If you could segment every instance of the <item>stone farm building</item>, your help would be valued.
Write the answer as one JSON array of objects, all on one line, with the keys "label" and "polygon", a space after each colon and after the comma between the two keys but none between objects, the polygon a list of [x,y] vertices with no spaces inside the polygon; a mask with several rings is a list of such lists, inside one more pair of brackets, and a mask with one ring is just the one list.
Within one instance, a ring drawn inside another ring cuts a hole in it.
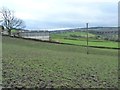
[{"label": "stone farm building", "polygon": [[102,28],[92,29],[89,29],[89,32],[97,35],[118,35],[118,28],[116,27],[107,27],[105,28],[106,27]]},{"label": "stone farm building", "polygon": [[100,28],[90,29],[89,32],[95,34],[99,36],[102,36],[106,38],[106,39],[113,40],[119,40],[118,36],[119,32],[118,31],[118,27],[103,27],[105,28]]},{"label": "stone farm building", "polygon": [[102,35],[106,34],[104,35],[109,34],[116,34],[117,35],[118,34],[118,30],[112,30],[106,31],[108,30],[102,31],[93,31],[95,30],[91,31],[93,30],[89,31],[90,32],[98,35]]}]

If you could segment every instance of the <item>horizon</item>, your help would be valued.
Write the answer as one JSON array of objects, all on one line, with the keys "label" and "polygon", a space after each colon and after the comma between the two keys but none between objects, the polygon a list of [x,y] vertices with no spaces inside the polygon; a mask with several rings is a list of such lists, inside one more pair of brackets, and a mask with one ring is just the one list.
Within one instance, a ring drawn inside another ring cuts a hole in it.
[{"label": "horizon", "polygon": [[19,2],[15,0],[3,0],[5,1],[1,1],[0,6],[3,6],[15,11],[15,16],[25,21],[26,25],[26,28],[24,29],[56,29],[71,28],[86,27],[86,23],[89,23],[89,26],[92,27],[117,27],[118,25],[118,0],[105,0],[107,1],[101,0],[73,0],[75,1],[69,0],[60,0],[62,1],[54,0],[50,0],[52,1],[46,0],[29,0]]},{"label": "horizon", "polygon": [[[66,30],[79,29],[85,29],[87,27],[77,27],[75,28],[63,28],[51,29],[25,29],[23,30],[36,31],[59,31]],[[116,26],[104,27],[98,27],[100,26],[96,27],[95,26],[91,27],[88,27],[88,29],[95,28],[119,28]]]}]

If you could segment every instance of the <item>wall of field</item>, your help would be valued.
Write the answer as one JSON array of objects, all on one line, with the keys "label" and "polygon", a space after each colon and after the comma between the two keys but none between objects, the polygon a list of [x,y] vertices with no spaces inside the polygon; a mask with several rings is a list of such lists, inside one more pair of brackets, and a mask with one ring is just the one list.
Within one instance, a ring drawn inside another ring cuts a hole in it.
[{"label": "wall of field", "polygon": [[35,39],[42,40],[49,41],[50,38],[49,33],[50,32],[20,32],[19,35],[20,37],[27,38]]}]

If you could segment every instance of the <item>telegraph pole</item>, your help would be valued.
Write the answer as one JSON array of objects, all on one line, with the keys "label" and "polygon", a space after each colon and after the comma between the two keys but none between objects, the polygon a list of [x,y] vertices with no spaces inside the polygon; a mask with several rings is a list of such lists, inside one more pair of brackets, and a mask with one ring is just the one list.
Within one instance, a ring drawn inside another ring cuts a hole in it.
[{"label": "telegraph pole", "polygon": [[89,54],[88,45],[88,23],[86,23],[86,27],[87,35],[87,54]]}]

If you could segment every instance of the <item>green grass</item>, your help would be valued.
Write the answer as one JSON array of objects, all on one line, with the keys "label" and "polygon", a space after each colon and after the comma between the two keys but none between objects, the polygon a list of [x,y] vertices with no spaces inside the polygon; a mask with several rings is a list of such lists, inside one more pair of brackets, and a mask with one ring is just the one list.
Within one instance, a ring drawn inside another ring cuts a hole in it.
[{"label": "green grass", "polygon": [[[80,45],[87,45],[86,32],[67,32],[65,33],[55,34],[51,34],[51,40],[53,41],[57,41],[58,42],[71,44]],[[111,41],[100,39],[96,39],[96,35],[89,33],[88,35],[89,37],[88,42],[89,46],[94,46],[105,47],[118,48],[118,42]],[[73,37],[70,35],[73,35],[77,37]],[[82,37],[79,37],[80,36]]]},{"label": "green grass", "polygon": [[[88,44],[89,46],[93,46],[106,47],[118,48],[118,43],[117,42],[107,41],[92,41],[94,40],[88,42]],[[87,41],[83,40],[75,40],[61,39],[53,39],[53,41],[55,41],[65,43],[77,45],[87,45]]]},{"label": "green grass", "polygon": [[41,42],[32,41],[13,38],[5,37],[3,37],[3,86],[8,87],[52,87],[56,88],[65,87],[84,88],[91,88],[89,87],[96,88],[117,87],[117,82],[118,72],[117,74],[118,66],[118,52],[117,50],[107,49],[103,49],[89,48],[90,53],[88,56],[86,53],[86,49],[85,47],[69,45],[54,44]]},{"label": "green grass", "polygon": [[[63,32],[65,33],[55,34],[51,34],[51,37],[54,38],[60,38],[71,37],[71,35],[79,36],[86,37],[87,33],[86,35],[86,32]],[[88,33],[89,37],[95,37],[95,35],[90,33],[89,34]]]}]

